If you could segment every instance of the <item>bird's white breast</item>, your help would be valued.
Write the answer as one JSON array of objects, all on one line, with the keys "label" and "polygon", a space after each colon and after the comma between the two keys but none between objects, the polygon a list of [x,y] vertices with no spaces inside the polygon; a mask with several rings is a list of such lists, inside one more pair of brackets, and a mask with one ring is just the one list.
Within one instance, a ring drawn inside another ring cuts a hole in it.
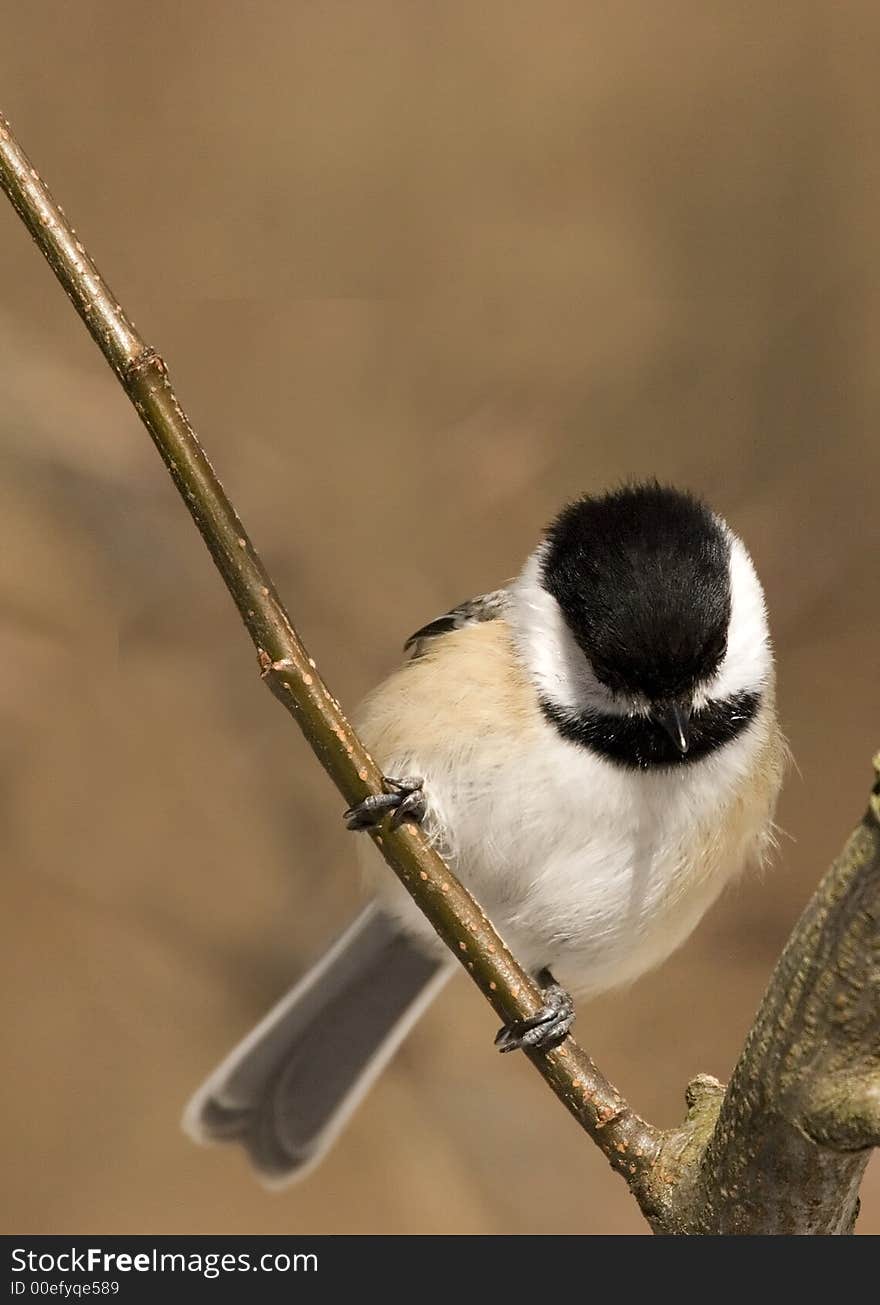
[{"label": "bird's white breast", "polygon": [[[600,991],[627,982],[665,958],[683,942],[730,877],[751,857],[759,858],[768,840],[781,773],[783,747],[776,726],[770,685],[757,717],[736,739],[703,760],[671,770],[640,772],[624,769],[561,737],[542,715],[533,687],[520,666],[506,622],[499,620],[446,634],[426,655],[396,671],[368,700],[358,723],[367,744],[386,774],[423,776],[430,807],[428,826],[456,873],[467,884],[518,958],[533,970],[549,965],[562,983],[578,992]],[[369,875],[385,906],[427,940],[434,936],[406,894],[383,866],[374,874]]]}]

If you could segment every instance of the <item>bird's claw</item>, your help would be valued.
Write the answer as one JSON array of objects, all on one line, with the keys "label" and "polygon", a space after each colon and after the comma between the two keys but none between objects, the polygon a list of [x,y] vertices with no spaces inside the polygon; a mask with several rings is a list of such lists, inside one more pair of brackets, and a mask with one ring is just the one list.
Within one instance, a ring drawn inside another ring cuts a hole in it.
[{"label": "bird's claw", "polygon": [[543,970],[537,977],[542,986],[544,1002],[535,1015],[525,1020],[517,1020],[501,1027],[495,1039],[495,1045],[501,1053],[507,1053],[518,1049],[546,1051],[559,1044],[568,1034],[575,1017],[574,1003],[569,993],[556,982],[549,970]]},{"label": "bird's claw", "polygon": [[399,779],[386,777],[384,781],[387,791],[369,796],[343,813],[347,829],[357,831],[373,828],[390,812],[390,828],[397,829],[404,820],[419,824],[424,820],[427,809],[427,804],[423,788],[424,780],[418,777],[406,777]]}]

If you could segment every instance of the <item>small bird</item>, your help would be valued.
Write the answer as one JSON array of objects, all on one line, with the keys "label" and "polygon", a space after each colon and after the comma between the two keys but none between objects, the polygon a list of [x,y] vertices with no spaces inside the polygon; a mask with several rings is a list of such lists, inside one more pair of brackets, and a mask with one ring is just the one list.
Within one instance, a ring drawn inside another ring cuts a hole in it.
[{"label": "small bird", "polygon": [[[563,508],[509,586],[466,602],[417,631],[406,644],[412,656],[370,695],[355,722],[387,779],[385,790],[346,812],[347,827],[361,830],[386,819],[419,821],[519,959],[539,979],[545,1003],[533,1019],[502,1028],[496,1041],[502,1051],[550,1048],[566,1037],[575,1016],[571,993],[589,997],[627,983],[661,962],[684,942],[727,882],[750,862],[761,863],[773,841],[773,816],[787,753],[775,713],[774,668],[762,589],[744,544],[718,515],[690,493],[647,482],[580,499]],[[318,1163],[414,1023],[457,967],[368,839],[361,843],[374,898],[346,933],[212,1074],[187,1106],[183,1125],[196,1140],[241,1142],[264,1183],[280,1187]]]}]

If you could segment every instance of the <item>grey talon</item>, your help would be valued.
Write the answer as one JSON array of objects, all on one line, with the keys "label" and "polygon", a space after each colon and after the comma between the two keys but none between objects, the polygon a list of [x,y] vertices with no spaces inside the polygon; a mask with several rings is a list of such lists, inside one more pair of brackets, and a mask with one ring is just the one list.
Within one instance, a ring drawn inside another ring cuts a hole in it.
[{"label": "grey talon", "polygon": [[426,813],[426,804],[424,792],[420,788],[406,793],[393,812],[390,821],[390,827],[395,830],[405,819],[421,825]]},{"label": "grey talon", "polygon": [[360,803],[347,809],[343,814],[348,830],[358,830],[370,828],[379,823],[388,810],[393,810],[399,803],[399,797],[395,794],[378,794],[369,796]]},{"label": "grey talon", "polygon": [[560,1043],[568,1034],[575,1017],[574,1003],[569,993],[556,982],[549,970],[542,970],[537,977],[542,986],[544,1002],[535,1015],[525,1020],[513,1021],[499,1030],[494,1042],[502,1054],[517,1050],[548,1050]]},{"label": "grey talon", "polygon": [[347,830],[358,831],[372,828],[379,824],[386,814],[391,813],[390,828],[395,829],[405,820],[421,824],[428,809],[423,789],[424,781],[418,777],[406,777],[399,779],[386,777],[383,782],[390,791],[368,796],[361,802],[347,809],[344,814]]}]

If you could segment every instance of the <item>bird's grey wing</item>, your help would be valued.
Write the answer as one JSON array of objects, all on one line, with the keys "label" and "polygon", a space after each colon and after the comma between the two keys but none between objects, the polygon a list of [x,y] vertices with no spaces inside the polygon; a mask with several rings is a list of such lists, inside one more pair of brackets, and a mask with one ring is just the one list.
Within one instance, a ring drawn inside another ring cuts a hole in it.
[{"label": "bird's grey wing", "polygon": [[411,650],[412,657],[416,658],[424,652],[430,641],[443,635],[470,625],[497,619],[503,615],[510,602],[509,590],[502,588],[463,602],[445,614],[422,627],[410,636],[404,646],[405,650]]}]

